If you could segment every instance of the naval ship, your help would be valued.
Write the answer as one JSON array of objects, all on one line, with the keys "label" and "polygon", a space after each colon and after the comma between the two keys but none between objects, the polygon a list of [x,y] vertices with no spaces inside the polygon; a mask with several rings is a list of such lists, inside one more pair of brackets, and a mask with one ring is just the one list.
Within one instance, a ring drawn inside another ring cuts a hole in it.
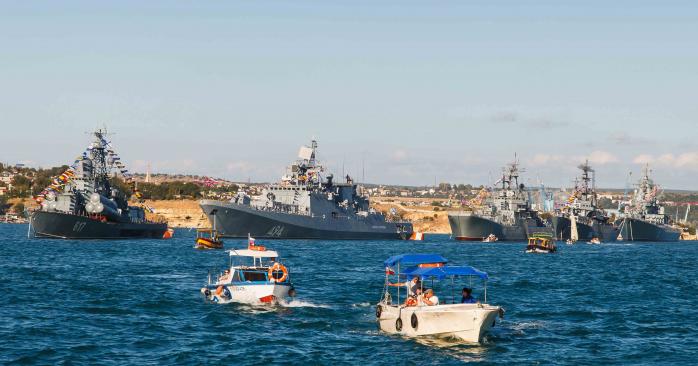
[{"label": "naval ship", "polygon": [[617,240],[638,241],[650,241],[657,242],[678,241],[682,230],[673,226],[670,217],[664,213],[664,207],[660,205],[658,200],[659,188],[650,177],[650,170],[647,164],[643,171],[643,176],[639,182],[632,198],[624,208],[620,218],[615,222],[621,231]]},{"label": "naval ship", "polygon": [[[578,166],[582,173],[580,179],[576,180],[574,189],[563,209],[557,211],[555,216],[551,219],[556,238],[560,240],[566,240],[573,239],[573,227],[576,226],[577,233],[574,239],[587,241],[596,238],[604,242],[615,241],[619,232],[617,227],[613,225],[612,220],[606,214],[604,210],[598,207],[598,199],[595,187],[595,172],[587,162]],[[571,225],[573,219],[576,225]]]},{"label": "naval ship", "polygon": [[368,196],[360,193],[358,185],[347,175],[344,182],[335,182],[331,174],[326,177],[324,181],[322,176],[323,168],[316,159],[317,142],[313,139],[310,146],[301,146],[297,161],[290,165],[280,182],[265,186],[260,196],[252,197],[241,191],[229,202],[210,200],[201,200],[200,206],[219,235],[223,237],[248,237],[292,239],[408,239],[413,230],[411,223],[389,221],[383,214],[370,208]]},{"label": "naval ship", "polygon": [[111,173],[118,170],[128,183],[133,184],[133,180],[117,154],[105,139],[106,131],[99,130],[93,133],[94,140],[83,154],[64,172],[53,180],[50,186],[35,197],[41,208],[30,215],[30,231],[37,237],[45,237],[69,239],[112,239],[135,238],[162,238],[167,229],[167,224],[163,222],[153,222],[146,220],[144,209],[140,207],[128,206],[126,194],[110,183]]},{"label": "naval ship", "polygon": [[449,212],[448,217],[452,232],[452,236],[457,240],[476,241],[481,241],[493,234],[499,240],[510,241],[524,241],[533,233],[543,233],[553,235],[552,227],[543,221],[538,215],[537,211],[532,210],[528,193],[523,183],[519,184],[519,173],[518,162],[515,160],[503,169],[502,176],[495,184],[500,186],[490,190],[483,190],[472,205],[473,211]]}]

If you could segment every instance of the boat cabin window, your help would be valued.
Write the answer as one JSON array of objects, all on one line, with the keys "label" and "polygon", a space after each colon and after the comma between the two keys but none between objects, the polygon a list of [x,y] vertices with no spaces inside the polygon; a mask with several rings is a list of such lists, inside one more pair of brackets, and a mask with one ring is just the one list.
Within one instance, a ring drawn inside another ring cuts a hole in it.
[{"label": "boat cabin window", "polygon": [[243,271],[244,282],[245,281],[250,281],[254,282],[261,281],[267,281],[267,273],[265,272],[253,271]]},{"label": "boat cabin window", "polygon": [[235,270],[232,279],[233,282],[240,282],[242,281],[240,275],[240,271]]}]

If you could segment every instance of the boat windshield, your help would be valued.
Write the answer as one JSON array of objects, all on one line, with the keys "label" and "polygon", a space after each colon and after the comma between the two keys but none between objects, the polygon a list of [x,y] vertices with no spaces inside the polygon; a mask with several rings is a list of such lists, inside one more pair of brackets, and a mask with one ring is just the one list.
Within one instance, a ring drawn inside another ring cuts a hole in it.
[{"label": "boat windshield", "polygon": [[243,270],[242,273],[242,279],[240,279],[244,282],[267,282],[267,272],[264,270]]},{"label": "boat windshield", "polygon": [[277,261],[277,258],[272,257],[266,258],[258,258],[242,256],[230,256],[230,266],[233,267],[268,267],[272,265],[273,263]]}]

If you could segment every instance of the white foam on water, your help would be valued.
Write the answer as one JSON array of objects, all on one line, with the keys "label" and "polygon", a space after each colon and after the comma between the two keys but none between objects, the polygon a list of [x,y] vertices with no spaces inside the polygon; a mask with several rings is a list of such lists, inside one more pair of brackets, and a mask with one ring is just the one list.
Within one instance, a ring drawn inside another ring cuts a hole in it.
[{"label": "white foam on water", "polygon": [[325,308],[327,309],[332,308],[328,305],[320,304],[315,304],[307,301],[299,300],[294,300],[296,299],[289,301],[279,301],[279,305],[283,307],[294,308],[298,307],[319,308]]},{"label": "white foam on water", "polygon": [[368,302],[362,302],[360,303],[356,303],[351,305],[351,306],[356,308],[365,307],[369,307],[372,305]]},{"label": "white foam on water", "polygon": [[544,328],[545,323],[541,321],[533,321],[529,322],[518,322],[514,323],[509,326],[511,329],[516,330],[522,331],[528,329],[540,329]]}]

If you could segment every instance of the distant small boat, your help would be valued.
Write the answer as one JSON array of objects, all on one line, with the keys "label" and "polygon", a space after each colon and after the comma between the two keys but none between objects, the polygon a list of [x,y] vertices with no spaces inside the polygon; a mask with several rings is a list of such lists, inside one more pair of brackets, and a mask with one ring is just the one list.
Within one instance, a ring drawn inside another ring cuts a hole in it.
[{"label": "distant small boat", "polygon": [[489,234],[487,237],[482,240],[482,242],[487,243],[497,242],[498,241],[498,237],[493,234]]},{"label": "distant small boat", "polygon": [[526,249],[526,253],[542,253],[546,254],[551,253],[555,253],[557,249],[553,238],[551,234],[545,233],[534,233],[528,237],[528,245]]},{"label": "distant small boat", "polygon": [[197,229],[197,237],[195,243],[195,249],[223,249],[223,242],[219,238],[217,231],[210,229]]},{"label": "distant small boat", "polygon": [[601,244],[601,242],[599,238],[598,237],[594,237],[587,243],[590,244]]},{"label": "distant small boat", "polygon": [[409,236],[409,240],[420,241],[424,240],[425,235],[424,234],[423,232],[413,231],[411,235]]},{"label": "distant small boat", "polygon": [[171,239],[174,235],[174,229],[170,228],[168,228],[163,235],[163,239]]}]

